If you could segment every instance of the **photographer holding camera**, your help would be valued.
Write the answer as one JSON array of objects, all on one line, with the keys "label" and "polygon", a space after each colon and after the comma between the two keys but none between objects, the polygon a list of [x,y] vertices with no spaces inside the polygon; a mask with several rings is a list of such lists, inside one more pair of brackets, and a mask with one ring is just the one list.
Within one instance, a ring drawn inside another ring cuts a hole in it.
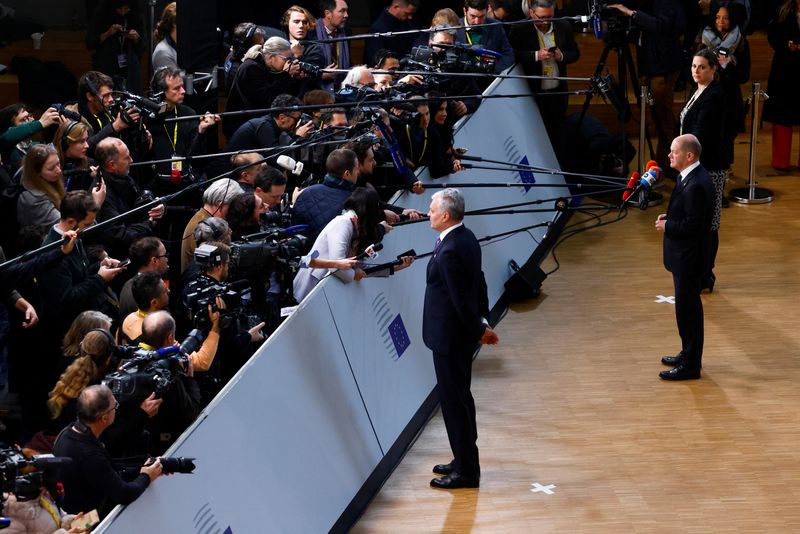
[{"label": "photographer holding camera", "polygon": [[[266,336],[261,332],[266,323],[246,314],[241,301],[241,290],[234,290],[228,282],[230,265],[231,247],[221,242],[207,242],[195,251],[195,258],[201,271],[193,281],[184,287],[181,296],[180,312],[199,329],[204,326],[197,321],[205,322],[204,314],[209,305],[222,313],[218,351],[222,357],[215,360],[209,371],[206,381],[217,381],[216,385],[211,388],[205,387],[204,396],[213,395],[239,368],[254,352],[256,345],[264,340]],[[246,286],[247,282],[237,282]]]},{"label": "photographer holding camera", "polygon": [[70,513],[88,510],[108,511],[114,505],[131,503],[139,497],[151,483],[163,473],[160,459],[141,467],[135,480],[125,481],[114,467],[111,456],[100,440],[100,435],[114,422],[119,404],[106,385],[92,385],[82,391],[77,400],[77,420],[62,430],[56,440],[53,452],[55,456],[71,458],[72,462],[59,468],[57,478],[63,482],[65,490],[64,509]]},{"label": "photographer holding camera", "polygon": [[[230,91],[225,111],[227,112],[251,109],[269,108],[276,96],[283,94],[298,95],[300,88],[300,82],[307,77],[296,62],[289,41],[279,37],[271,37],[261,46],[253,46],[245,55],[242,63],[237,72]],[[236,130],[246,121],[246,117],[229,117],[222,126],[225,135],[229,140]]]},{"label": "photographer holding camera", "polygon": [[221,120],[219,115],[206,113],[199,122],[195,120],[167,123],[164,119],[184,117],[197,114],[191,107],[184,105],[186,91],[184,83],[185,71],[172,67],[163,67],[154,73],[151,85],[153,95],[162,94],[164,103],[162,110],[147,124],[153,136],[152,159],[159,160],[174,158],[172,162],[168,162],[156,164],[156,177],[152,188],[159,194],[171,193],[193,181],[193,173],[189,160],[176,159],[184,156],[190,157],[207,153],[207,131],[216,131],[212,128]]},{"label": "photographer holding camera", "polygon": [[107,75],[97,71],[88,71],[80,78],[78,86],[78,103],[66,106],[66,110],[78,113],[81,117],[81,121],[91,128],[88,140],[89,147],[88,154],[93,155],[95,148],[100,141],[108,137],[120,137],[130,144],[134,137],[129,126],[138,123],[141,117],[140,112],[135,109],[121,109],[114,115],[111,110],[114,99],[114,81]]}]

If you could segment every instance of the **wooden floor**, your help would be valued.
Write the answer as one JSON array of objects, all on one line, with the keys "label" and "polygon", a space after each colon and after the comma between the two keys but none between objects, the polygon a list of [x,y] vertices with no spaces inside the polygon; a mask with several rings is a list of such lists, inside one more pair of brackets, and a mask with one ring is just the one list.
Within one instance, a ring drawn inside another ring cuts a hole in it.
[{"label": "wooden floor", "polygon": [[[706,320],[703,379],[672,384],[659,380],[660,357],[680,350],[672,304],[655,302],[658,295],[673,295],[672,279],[662,266],[662,236],[654,230],[654,219],[666,206],[631,211],[624,221],[573,237],[556,250],[562,268],[545,280],[540,299],[512,308],[497,328],[502,344],[482,350],[474,366],[473,391],[477,405],[482,472],[481,489],[445,491],[430,489],[431,466],[452,459],[441,418],[437,413],[355,527],[353,532],[489,532],[800,532],[800,251],[800,177],[796,166],[792,176],[770,176],[768,134],[761,137],[760,185],[773,189],[777,199],[769,205],[734,205],[723,211],[715,293],[702,295]],[[733,187],[741,186],[747,169],[746,144],[738,146]],[[551,493],[531,491],[534,483],[550,488]],[[550,259],[542,266],[549,271],[554,265]]]}]

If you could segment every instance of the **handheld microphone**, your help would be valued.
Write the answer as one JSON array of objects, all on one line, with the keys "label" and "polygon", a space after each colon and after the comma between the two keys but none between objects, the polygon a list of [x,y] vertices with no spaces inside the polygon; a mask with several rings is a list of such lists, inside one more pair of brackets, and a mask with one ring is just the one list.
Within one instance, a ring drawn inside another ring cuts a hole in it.
[{"label": "handheld microphone", "polygon": [[365,248],[365,250],[356,256],[356,260],[360,261],[368,258],[370,259],[374,259],[378,257],[378,251],[382,250],[384,246],[381,242],[372,244]]},{"label": "handheld microphone", "polygon": [[[658,173],[652,168],[643,175],[633,191],[632,191],[630,196],[634,196],[643,190],[649,191],[651,187],[655,184],[658,179]],[[646,207],[646,200],[644,204]],[[642,202],[639,203],[642,205]]]},{"label": "handheld microphone", "polygon": [[415,260],[417,256],[415,249],[410,250],[402,253],[397,256],[397,259],[383,264],[370,266],[363,269],[366,274],[370,274],[376,272],[382,271],[388,269],[390,270],[390,274],[394,274],[394,267],[403,264],[403,257],[408,256],[412,256]]},{"label": "handheld microphone", "polygon": [[622,201],[625,202],[629,199],[635,186],[637,182],[640,178],[640,174],[638,172],[634,171],[631,176],[626,186],[626,189],[623,193],[622,197]]},{"label": "handheld microphone", "polygon": [[297,161],[286,155],[280,155],[277,159],[277,165],[282,168],[288,171],[292,174],[299,177],[300,181],[304,183],[313,180],[313,175],[309,172],[304,170],[304,163],[301,161]]}]

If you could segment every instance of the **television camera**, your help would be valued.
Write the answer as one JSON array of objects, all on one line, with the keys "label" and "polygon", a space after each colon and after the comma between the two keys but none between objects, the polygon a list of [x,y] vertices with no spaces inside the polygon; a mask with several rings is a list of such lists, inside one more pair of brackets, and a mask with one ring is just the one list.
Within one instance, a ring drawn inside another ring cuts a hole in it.
[{"label": "television camera", "polygon": [[110,388],[115,398],[121,403],[134,399],[138,400],[146,398],[154,392],[159,398],[172,386],[177,377],[185,373],[188,368],[188,355],[198,350],[202,343],[204,336],[200,329],[196,329],[191,331],[187,337],[180,345],[151,350],[133,346],[126,346],[118,347],[118,351],[125,356],[120,362],[115,372],[108,374],[102,382]]}]

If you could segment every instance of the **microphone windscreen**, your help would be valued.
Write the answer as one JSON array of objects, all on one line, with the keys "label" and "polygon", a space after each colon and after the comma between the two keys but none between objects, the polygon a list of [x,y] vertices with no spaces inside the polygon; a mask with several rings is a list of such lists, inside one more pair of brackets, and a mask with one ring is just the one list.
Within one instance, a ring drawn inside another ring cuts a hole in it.
[{"label": "microphone windscreen", "polygon": [[172,169],[170,177],[170,181],[173,186],[179,186],[182,180],[181,172],[177,169]]},{"label": "microphone windscreen", "polygon": [[296,161],[290,157],[286,155],[280,155],[277,159],[277,164],[282,168],[291,172],[295,171],[294,170],[296,165]]},{"label": "microphone windscreen", "polygon": [[645,170],[649,170],[653,167],[659,167],[658,163],[654,160],[649,160],[646,164],[645,166]]},{"label": "microphone windscreen", "polygon": [[634,171],[631,176],[627,184],[626,189],[623,194],[622,198],[623,202],[627,201],[632,194],[632,190],[635,186],[640,177],[639,173]]}]

